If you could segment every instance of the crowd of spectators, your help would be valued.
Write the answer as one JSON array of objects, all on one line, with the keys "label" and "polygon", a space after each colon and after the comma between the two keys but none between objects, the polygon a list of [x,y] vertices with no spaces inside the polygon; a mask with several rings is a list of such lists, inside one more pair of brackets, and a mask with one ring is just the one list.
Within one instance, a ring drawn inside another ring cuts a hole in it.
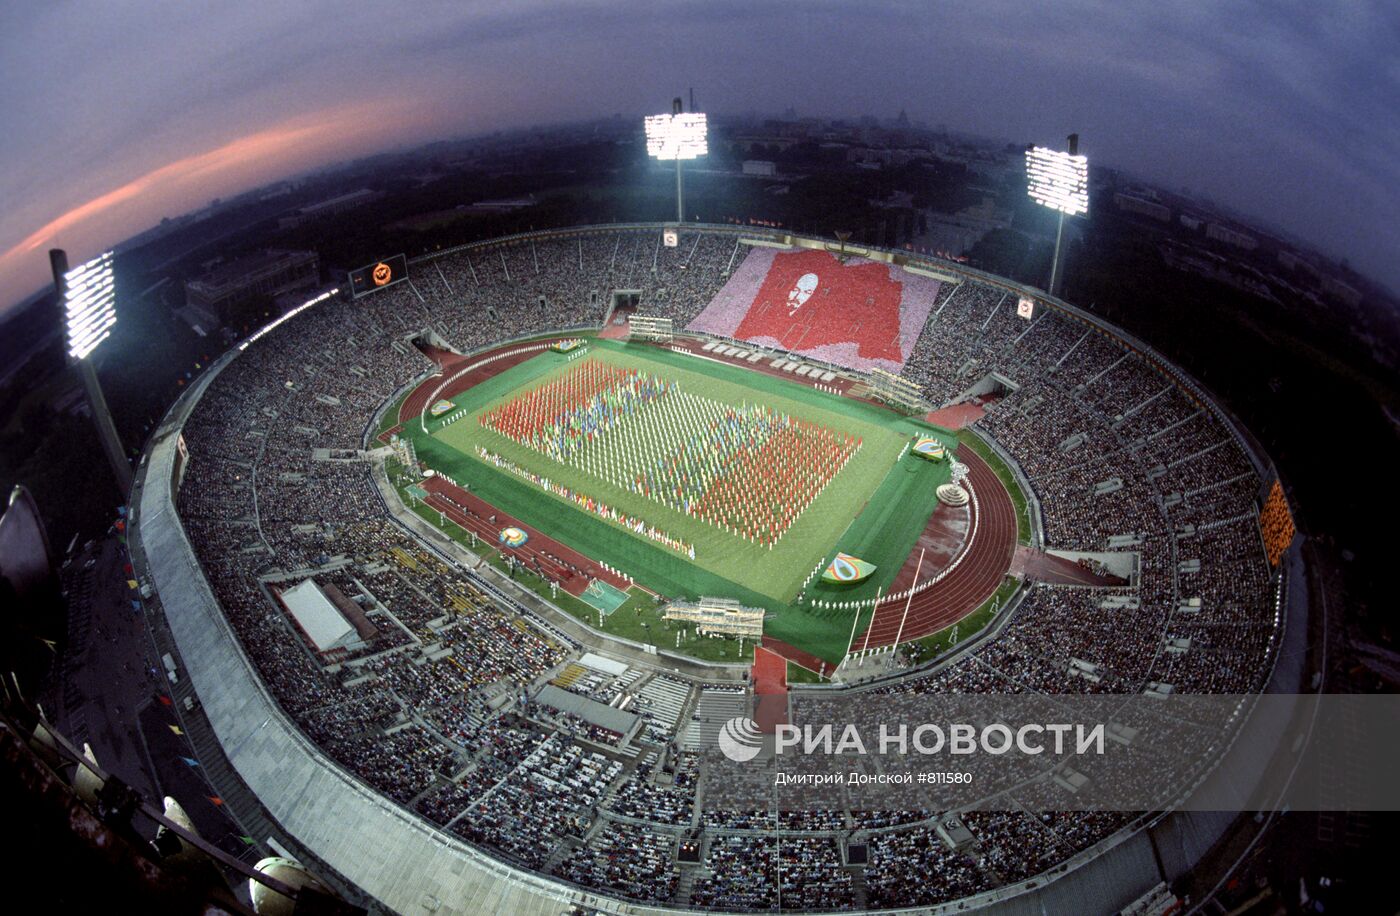
[{"label": "crowd of spectators", "polygon": [[[641,739],[653,747],[640,761],[612,751],[618,741],[562,714],[543,715],[522,697],[556,674],[574,649],[495,596],[488,584],[434,553],[390,521],[366,462],[354,458],[378,409],[433,366],[410,340],[426,331],[464,353],[511,336],[601,323],[615,292],[638,295],[638,310],[688,323],[704,308],[745,253],[734,233],[682,232],[678,247],[666,247],[656,229],[572,232],[473,247],[415,264],[408,282],[356,301],[331,300],[308,310],[248,347],[210,384],[183,430],[191,458],[177,501],[186,533],[245,652],[280,703],[311,740],[364,782],[444,829],[523,866],[630,899],[732,909],[827,909],[935,904],[1035,875],[1124,827],[1127,815],[966,813],[972,846],[953,850],[930,825],[931,811],[703,811],[699,795],[722,796],[725,786],[703,785],[695,755],[677,751],[663,721],[649,718]],[[883,688],[886,693],[1139,693],[1152,681],[1186,692],[1245,692],[1259,688],[1275,645],[1269,582],[1253,509],[1260,482],[1251,462],[1217,416],[1161,373],[1147,358],[1073,317],[1043,307],[1030,322],[1017,317],[1014,294],[971,281],[943,286],[906,370],[941,405],[993,372],[1011,381],[978,424],[1017,461],[1040,507],[1046,546],[1080,551],[1132,550],[1139,558],[1131,583],[1106,590],[1036,584],[1026,589],[1003,634],[948,667]],[[312,577],[360,602],[380,630],[373,644],[335,666],[316,655],[270,589]],[[632,696],[635,684],[588,676],[565,688],[609,704]],[[674,855],[679,835],[702,831],[705,855],[685,882]],[[863,866],[844,865],[840,842],[854,830],[869,832],[870,860]]]}]

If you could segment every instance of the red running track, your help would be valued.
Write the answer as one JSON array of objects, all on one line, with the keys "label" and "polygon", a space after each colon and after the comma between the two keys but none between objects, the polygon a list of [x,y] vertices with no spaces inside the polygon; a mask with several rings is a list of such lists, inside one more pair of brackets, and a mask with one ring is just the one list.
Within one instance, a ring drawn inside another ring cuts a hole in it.
[{"label": "red running track", "polygon": [[762,641],[762,647],[772,653],[782,657],[810,671],[826,676],[829,669],[834,669],[833,665],[818,657],[804,650],[769,635],[764,635]]},{"label": "red running track", "polygon": [[1109,573],[1099,573],[1081,566],[1073,560],[1018,546],[1013,563],[1012,573],[1034,581],[1077,586],[1100,587],[1120,587],[1128,584],[1127,580]]},{"label": "red running track", "polygon": [[429,377],[410,393],[400,407],[398,420],[400,425],[420,416],[445,376],[450,376],[464,365],[499,356],[491,362],[481,365],[451,382],[438,396],[444,398],[450,398],[508,369],[544,352],[539,344],[552,342],[548,340],[537,340],[524,343],[514,344],[466,357],[456,357],[454,361],[448,362],[442,373]]},{"label": "red running track", "polygon": [[[1014,506],[1004,486],[987,464],[970,449],[959,449],[958,459],[969,467],[968,484],[979,500],[976,533],[960,565],[943,580],[908,599],[879,603],[870,626],[852,642],[857,649],[893,646],[897,635],[902,642],[929,635],[955,623],[975,610],[995,593],[1010,569],[1017,542],[1017,524]],[[908,612],[901,635],[898,629],[908,600]],[[939,572],[926,566],[922,579]]]},{"label": "red running track", "polygon": [[925,416],[925,421],[952,430],[959,430],[971,424],[985,415],[986,411],[979,403],[967,402],[931,412]]},{"label": "red running track", "polygon": [[465,358],[460,354],[424,343],[416,344],[427,357],[444,369],[462,362]]},{"label": "red running track", "polygon": [[[486,546],[517,557],[529,567],[560,583],[561,588],[576,596],[581,595],[594,577],[626,592],[630,583],[616,574],[602,569],[595,561],[502,511],[473,494],[438,477],[430,477],[421,483],[430,496],[424,503],[435,510],[443,513],[456,524],[485,541]],[[508,548],[500,544],[499,535],[502,528],[514,526],[524,530],[530,538],[521,548]]]},{"label": "red running track", "polygon": [[779,654],[760,646],[754,646],[752,673],[756,694],[783,694],[787,692],[786,672],[787,660]]}]

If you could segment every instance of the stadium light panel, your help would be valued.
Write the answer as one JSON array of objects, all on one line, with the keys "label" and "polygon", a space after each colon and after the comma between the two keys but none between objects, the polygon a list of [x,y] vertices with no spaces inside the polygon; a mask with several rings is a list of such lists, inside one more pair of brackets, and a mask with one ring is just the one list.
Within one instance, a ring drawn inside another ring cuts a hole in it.
[{"label": "stadium light panel", "polygon": [[652,115],[645,118],[645,129],[648,156],[664,161],[694,159],[708,153],[707,136],[707,122],[705,113],[682,113]]},{"label": "stadium light panel", "polygon": [[240,351],[246,350],[251,344],[282,324],[311,307],[327,300],[340,293],[339,287],[324,292],[285,313],[251,334],[248,338],[238,345]]},{"label": "stadium light panel", "polygon": [[69,357],[76,360],[82,360],[92,353],[109,335],[116,322],[113,252],[109,251],[64,273],[65,323]]},{"label": "stadium light panel", "polygon": [[1038,203],[1070,216],[1088,212],[1088,182],[1087,157],[1041,147],[1034,147],[1026,152],[1026,164],[1028,180],[1028,195]]}]

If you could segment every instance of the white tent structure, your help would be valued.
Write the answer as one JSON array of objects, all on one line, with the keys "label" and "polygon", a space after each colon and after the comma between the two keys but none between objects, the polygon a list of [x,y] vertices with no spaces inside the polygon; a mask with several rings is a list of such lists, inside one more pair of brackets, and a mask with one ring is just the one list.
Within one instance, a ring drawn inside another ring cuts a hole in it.
[{"label": "white tent structure", "polygon": [[323,654],[354,648],[363,642],[358,630],[337,607],[313,579],[306,579],[292,588],[282,592],[280,598],[299,628],[307,637],[317,652]]}]

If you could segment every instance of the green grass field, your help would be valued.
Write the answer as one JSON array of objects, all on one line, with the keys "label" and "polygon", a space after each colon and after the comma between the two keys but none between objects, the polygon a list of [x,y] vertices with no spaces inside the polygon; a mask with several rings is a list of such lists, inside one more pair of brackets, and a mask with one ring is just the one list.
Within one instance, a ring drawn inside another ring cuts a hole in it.
[{"label": "green grass field", "polygon": [[957,645],[975,637],[995,619],[1001,608],[1005,606],[1021,585],[1018,579],[1008,576],[993,594],[975,611],[960,620],[955,624],[906,645],[906,650],[914,662],[922,663],[940,656]]},{"label": "green grass field", "polygon": [[[560,354],[546,352],[452,398],[456,408],[469,413],[452,424],[430,419],[426,435],[415,420],[403,432],[413,439],[419,459],[534,527],[633,576],[638,583],[667,597],[727,596],[772,611],[765,632],[826,658],[840,659],[851,633],[851,611],[816,611],[792,606],[805,578],[840,549],[879,566],[866,582],[843,588],[812,583],[806,590],[811,597],[864,599],[889,586],[936,505],[935,488],[948,479],[948,463],[934,464],[900,453],[915,434],[934,434],[955,448],[956,436],[922,422],[778,378],[657,348],[593,340],[587,359],[645,371],[679,383],[684,391],[727,404],[759,403],[826,428],[862,437],[863,445],[770,551],[708,523],[549,458],[480,424],[479,415],[577,367]],[[478,446],[641,519],[696,546],[694,559],[594,515],[518,476],[475,458]],[[648,639],[664,647],[665,638]]]},{"label": "green grass field", "polygon": [[[751,653],[751,645],[745,645],[742,652],[739,644],[731,640],[702,637],[673,621],[664,620],[652,594],[636,588],[630,590],[628,601],[610,615],[600,615],[597,609],[561,590],[555,596],[547,581],[525,568],[511,569],[497,551],[479,543],[474,548],[468,534],[451,522],[441,524],[437,513],[422,505],[414,505],[411,510],[425,521],[439,528],[465,548],[474,549],[492,566],[503,574],[582,622],[609,635],[642,643],[648,643],[706,661],[733,663],[743,662]],[[402,499],[407,487],[401,484],[397,488]]]}]

